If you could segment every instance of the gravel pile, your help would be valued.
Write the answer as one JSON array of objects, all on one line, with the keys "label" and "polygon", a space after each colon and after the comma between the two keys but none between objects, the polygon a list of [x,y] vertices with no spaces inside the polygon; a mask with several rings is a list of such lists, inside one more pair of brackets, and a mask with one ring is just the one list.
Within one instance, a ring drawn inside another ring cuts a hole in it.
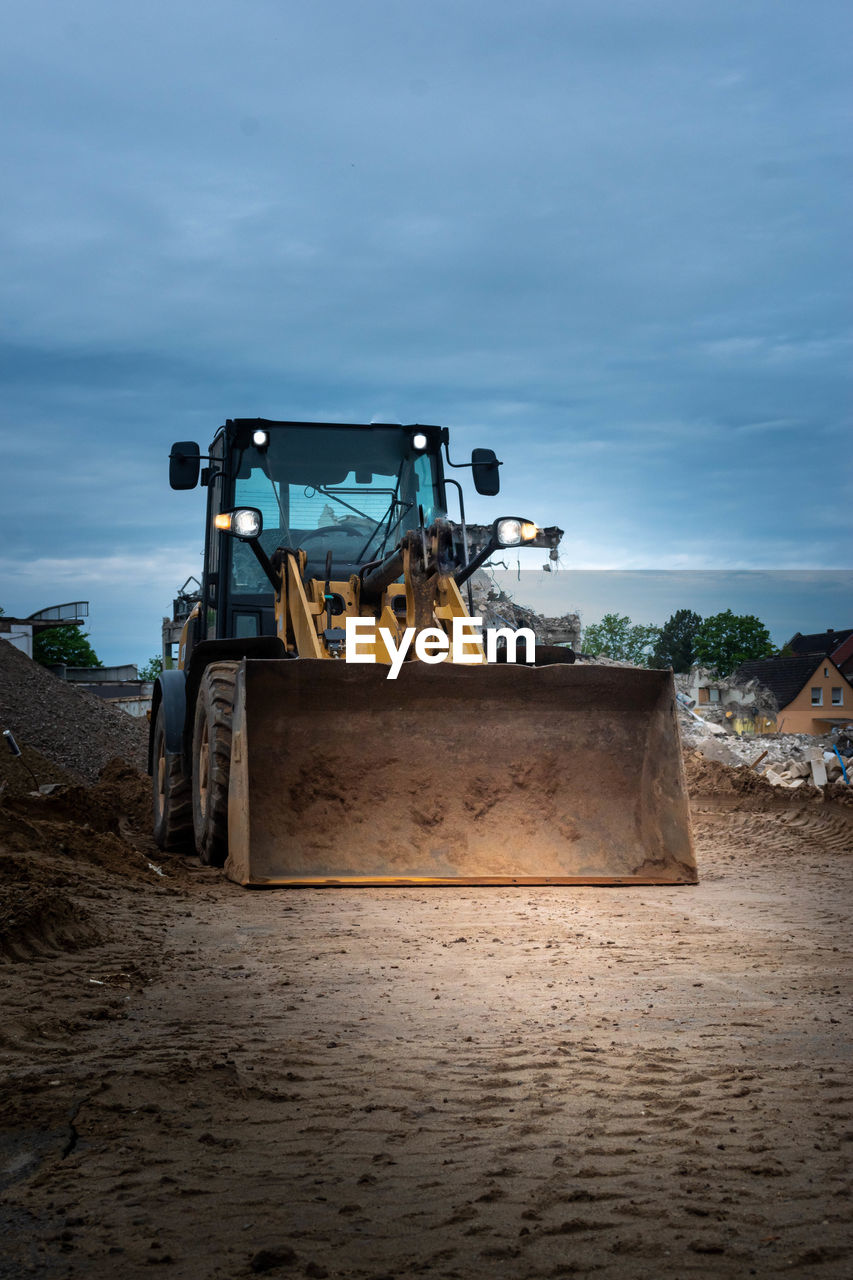
[{"label": "gravel pile", "polygon": [[8,643],[0,640],[0,730],[10,729],[21,748],[32,748],[48,760],[91,781],[96,780],[108,761],[117,757],[143,772],[147,767],[148,720],[134,718],[92,694],[63,682]]}]

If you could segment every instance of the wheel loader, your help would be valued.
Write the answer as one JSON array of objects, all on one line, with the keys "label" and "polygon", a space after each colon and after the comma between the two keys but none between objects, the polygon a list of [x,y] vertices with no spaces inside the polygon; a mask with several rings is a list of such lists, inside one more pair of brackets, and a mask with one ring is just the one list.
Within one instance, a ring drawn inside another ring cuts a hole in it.
[{"label": "wheel loader", "polygon": [[247,886],[566,884],[683,884],[697,881],[671,673],[576,662],[570,649],[529,644],[533,636],[483,635],[471,613],[470,577],[500,547],[555,546],[562,532],[514,515],[497,518],[480,539],[468,540],[462,488],[446,471],[466,466],[480,495],[499,493],[501,463],[490,449],[474,449],[470,463],[451,463],[447,428],[428,425],[355,425],[236,419],[219,428],[204,458],[196,442],[176,442],[169,458],[173,489],[207,488],[206,535],[200,597],[181,632],[176,667],[163,671],[154,688],[149,753],[156,841],[165,849],[195,850],[203,864],[224,866],[228,878]]}]

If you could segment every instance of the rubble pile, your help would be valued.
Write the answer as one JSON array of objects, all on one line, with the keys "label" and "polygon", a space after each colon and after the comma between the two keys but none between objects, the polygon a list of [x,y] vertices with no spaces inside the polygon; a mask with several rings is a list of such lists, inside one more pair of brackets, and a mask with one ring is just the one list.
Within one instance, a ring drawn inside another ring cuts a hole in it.
[{"label": "rubble pile", "polygon": [[761,684],[756,678],[746,679],[734,673],[719,678],[711,668],[695,667],[688,673],[675,673],[676,689],[695,698],[694,690],[700,686],[718,689],[725,697],[722,702],[702,704],[702,717],[709,722],[724,725],[734,709],[742,716],[758,720],[774,721],[779,709],[775,695]]},{"label": "rubble pile", "polygon": [[[806,759],[792,758],[785,762],[769,765],[764,771],[765,778],[773,785],[796,789],[808,784],[823,786],[844,780],[841,762],[836,754],[829,750],[823,751],[818,747],[809,747],[806,752]],[[845,767],[849,779],[853,774],[853,759],[845,760]]]},{"label": "rubble pile", "polygon": [[[94,695],[62,681],[9,643],[0,642],[0,729],[10,729],[22,750],[31,749],[52,764],[92,783],[111,759],[119,757],[143,772],[147,767],[148,722],[131,716]],[[40,782],[55,779],[41,777],[39,769],[34,769]]]},{"label": "rubble pile", "polygon": [[[796,789],[809,783],[821,786],[844,781],[841,764],[833,748],[839,740],[838,735],[829,734],[820,736],[801,734],[738,735],[724,729],[712,720],[698,716],[679,703],[678,712],[682,741],[686,751],[697,750],[706,758],[736,768],[746,764],[774,786]],[[848,778],[853,779],[853,757],[844,757]],[[817,763],[816,771],[812,769],[812,758]],[[825,780],[821,772],[821,765],[825,771]]]},{"label": "rubble pile", "polygon": [[518,604],[502,589],[498,588],[488,573],[481,570],[473,575],[471,581],[474,610],[474,616],[482,618],[484,628],[509,628],[514,630],[523,627],[532,629],[539,644],[565,644],[577,651],[580,644],[581,625],[579,614],[570,613],[557,618],[544,616],[527,607]]}]

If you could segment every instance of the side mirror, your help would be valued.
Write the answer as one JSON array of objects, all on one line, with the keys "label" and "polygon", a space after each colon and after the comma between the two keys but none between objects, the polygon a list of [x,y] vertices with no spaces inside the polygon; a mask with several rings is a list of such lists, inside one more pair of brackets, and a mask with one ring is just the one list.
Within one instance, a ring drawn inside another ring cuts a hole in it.
[{"label": "side mirror", "polygon": [[499,468],[501,464],[497,459],[494,450],[479,448],[472,451],[472,472],[475,487],[478,493],[487,496],[494,496],[498,494],[500,489],[500,481]]},{"label": "side mirror", "polygon": [[170,486],[176,490],[186,490],[194,488],[198,482],[200,470],[200,452],[199,445],[195,442],[177,442],[172,445],[170,456],[169,473]]}]

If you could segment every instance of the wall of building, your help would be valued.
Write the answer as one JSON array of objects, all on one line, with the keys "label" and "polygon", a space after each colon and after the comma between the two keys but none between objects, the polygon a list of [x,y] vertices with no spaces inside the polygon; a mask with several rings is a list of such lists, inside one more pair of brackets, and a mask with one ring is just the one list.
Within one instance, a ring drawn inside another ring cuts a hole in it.
[{"label": "wall of building", "polygon": [[32,625],[14,619],[0,617],[0,639],[9,643],[26,654],[31,660],[33,656],[33,634]]},{"label": "wall of building", "polygon": [[140,718],[148,716],[152,708],[152,696],[130,697],[119,697],[105,699],[112,705],[130,715]]},{"label": "wall of building", "polygon": [[[779,712],[777,724],[780,732],[793,733],[824,734],[829,731],[829,725],[819,717],[846,718],[853,722],[853,686],[829,658],[817,661],[815,672],[798,695]],[[841,704],[832,704],[832,689],[841,689]],[[812,688],[820,691],[821,705],[814,705],[812,701]]]},{"label": "wall of building", "polygon": [[65,666],[62,678],[71,683],[80,683],[88,685],[102,683],[106,684],[126,682],[134,682],[138,680],[138,670],[136,664],[126,664],[121,666],[103,667],[81,667]]}]

